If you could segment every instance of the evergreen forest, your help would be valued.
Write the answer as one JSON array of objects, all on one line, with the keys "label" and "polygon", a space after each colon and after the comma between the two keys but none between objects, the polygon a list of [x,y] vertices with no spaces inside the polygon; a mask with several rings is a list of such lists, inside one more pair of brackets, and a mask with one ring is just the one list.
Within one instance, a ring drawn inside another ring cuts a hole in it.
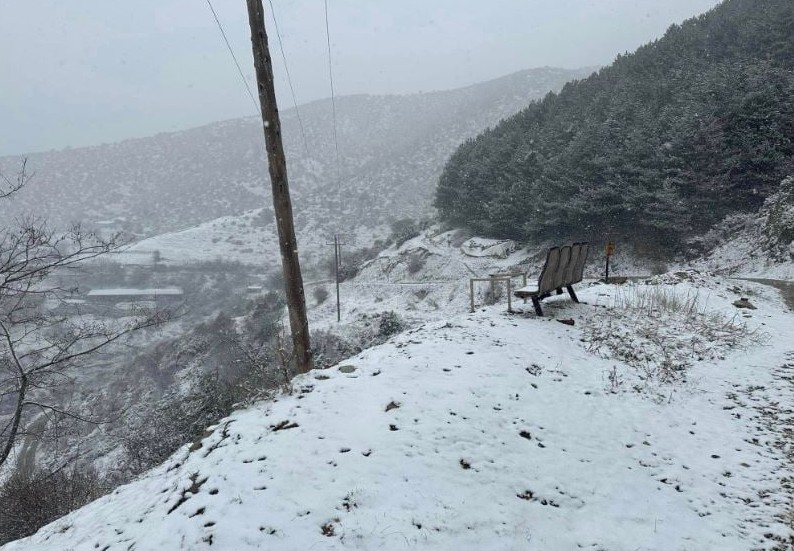
[{"label": "evergreen forest", "polygon": [[442,220],[489,236],[527,240],[592,239],[617,238],[646,250],[671,252],[680,249],[688,237],[701,233],[730,213],[756,211],[794,169],[794,3],[790,0],[727,0],[707,13],[670,28],[662,38],[616,59],[613,64],[542,99],[475,138],[464,142],[446,163],[434,200]]}]

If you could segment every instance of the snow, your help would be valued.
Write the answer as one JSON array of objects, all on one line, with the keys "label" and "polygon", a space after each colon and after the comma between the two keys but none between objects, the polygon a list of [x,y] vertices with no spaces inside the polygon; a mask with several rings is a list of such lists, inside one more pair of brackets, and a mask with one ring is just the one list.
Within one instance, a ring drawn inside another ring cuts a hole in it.
[{"label": "snow", "polygon": [[131,254],[144,254],[158,251],[161,255],[162,262],[166,264],[181,264],[214,260],[237,261],[248,264],[260,264],[264,261],[273,263],[278,261],[278,242],[273,227],[259,227],[254,222],[262,209],[256,209],[239,216],[224,216],[184,230],[162,234],[133,244],[125,251]]},{"label": "snow", "polygon": [[[630,335],[634,317],[608,314],[628,304],[619,294],[642,292],[643,286],[584,285],[577,289],[581,305],[562,295],[545,301],[546,319],[530,312],[507,314],[502,304],[426,323],[326,370],[316,370],[294,380],[294,394],[252,406],[221,421],[201,443],[181,448],[170,460],[134,482],[48,526],[30,538],[6,545],[3,550],[184,549],[492,549],[729,550],[770,549],[791,535],[783,520],[790,502],[780,482],[791,470],[779,438],[793,397],[792,386],[785,378],[794,365],[791,313],[773,289],[756,284],[702,275],[658,278],[654,286],[685,299],[696,295],[704,313],[734,316],[736,293],[748,297],[759,309],[739,314],[749,338],[732,346],[715,344],[715,354],[691,361],[681,381],[648,385],[641,370],[606,352],[593,353],[586,340],[589,325],[605,319]],[[682,343],[694,336],[692,327],[680,329]],[[659,323],[673,323],[674,316],[658,316]],[[573,326],[556,322],[573,319]]]},{"label": "snow", "polygon": [[175,296],[183,294],[183,289],[175,287],[173,288],[114,288],[92,289],[87,294],[88,297],[105,297],[128,296]]},{"label": "snow", "polygon": [[511,240],[500,240],[480,238],[472,238],[461,244],[461,251],[468,256],[475,257],[492,256],[496,256],[501,258],[505,258],[517,248],[517,244]]},{"label": "snow", "polygon": [[739,277],[790,280],[794,280],[794,243],[789,244],[790,258],[783,260],[770,258],[770,253],[763,248],[763,217],[757,216],[748,218],[744,225],[729,238],[719,243],[701,258],[689,263],[690,267],[733,275]]},{"label": "snow", "polygon": [[516,293],[529,294],[536,293],[538,292],[538,288],[537,284],[533,284],[535,285],[530,285],[523,287],[520,288],[515,291]]}]

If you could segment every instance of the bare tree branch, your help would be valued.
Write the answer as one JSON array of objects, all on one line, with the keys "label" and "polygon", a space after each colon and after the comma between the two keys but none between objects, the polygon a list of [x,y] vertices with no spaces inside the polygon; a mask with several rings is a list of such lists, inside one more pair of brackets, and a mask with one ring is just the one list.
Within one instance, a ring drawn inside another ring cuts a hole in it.
[{"label": "bare tree branch", "polygon": [[[2,425],[0,432],[0,468],[6,463],[20,437],[28,435],[30,427],[25,427],[29,409],[38,410],[45,420],[54,416],[95,424],[99,421],[55,402],[50,391],[73,381],[66,373],[138,330],[159,325],[169,319],[169,313],[140,311],[125,321],[108,322],[77,314],[55,315],[41,304],[46,300],[61,301],[66,294],[56,280],[59,274],[125,246],[118,238],[103,240],[77,226],[60,233],[49,228],[45,221],[31,217],[18,220],[16,227],[0,229],[0,377],[0,389]],[[0,199],[7,197],[19,190],[29,179],[24,161],[15,180],[0,174]]]},{"label": "bare tree branch", "polygon": [[27,174],[26,170],[27,166],[27,157],[21,161],[21,166],[14,180],[10,179],[1,172],[0,173],[0,181],[2,181],[2,187],[0,187],[0,199],[9,197],[21,189],[32,176]]}]

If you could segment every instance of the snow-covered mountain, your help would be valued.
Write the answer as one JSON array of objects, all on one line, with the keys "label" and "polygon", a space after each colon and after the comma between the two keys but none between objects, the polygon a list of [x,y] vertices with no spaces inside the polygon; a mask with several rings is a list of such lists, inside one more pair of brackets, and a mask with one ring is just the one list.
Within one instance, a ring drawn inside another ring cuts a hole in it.
[{"label": "snow-covered mountain", "polygon": [[[529,312],[508,315],[502,304],[424,324],[326,370],[316,370],[293,381],[294,393],[238,412],[218,423],[203,440],[183,447],[164,464],[109,495],[45,527],[34,536],[5,546],[7,551],[254,549],[542,549],[548,551],[578,549],[785,549],[791,537],[788,515],[791,464],[781,443],[790,417],[779,404],[791,404],[792,388],[786,377],[794,361],[790,314],[773,289],[691,273],[665,275],[630,287],[584,285],[577,305],[564,296],[548,299],[546,320]],[[731,301],[747,295],[758,309],[737,316]],[[656,335],[666,335],[665,353],[653,355],[649,316]],[[694,300],[697,305],[687,313],[663,305]],[[704,331],[717,328],[720,333],[706,339]]]},{"label": "snow-covered mountain", "polygon": [[[340,229],[358,225],[374,226],[394,218],[416,216],[427,212],[444,161],[460,143],[570,81],[587,75],[591,71],[544,68],[520,72],[488,82],[456,90],[400,96],[349,96],[336,99],[339,162],[337,166],[330,100],[318,101],[282,112],[283,131],[297,227],[311,223]],[[195,129],[93,147],[29,154],[28,169],[35,177],[12,204],[0,205],[6,214],[32,210],[60,225],[74,221],[91,223],[124,217],[126,229],[149,235],[184,229],[226,215],[237,215],[262,205],[269,207],[269,188],[260,119],[254,117],[214,123]],[[12,175],[19,166],[20,158],[0,158],[0,169]]]}]

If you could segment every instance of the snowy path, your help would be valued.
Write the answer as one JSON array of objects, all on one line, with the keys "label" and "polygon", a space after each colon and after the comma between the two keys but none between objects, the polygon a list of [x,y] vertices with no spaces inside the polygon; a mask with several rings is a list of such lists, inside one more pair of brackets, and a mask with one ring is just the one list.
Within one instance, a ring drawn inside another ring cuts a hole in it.
[{"label": "snowy path", "polygon": [[[591,354],[581,342],[583,325],[611,291],[601,286],[581,290],[580,297],[589,304],[574,305],[564,297],[550,300],[551,316],[576,320],[574,327],[530,315],[507,315],[499,306],[423,326],[343,363],[356,370],[334,368],[297,379],[296,394],[240,412],[226,420],[192,452],[186,448],[140,480],[48,526],[32,538],[4,547],[9,550],[295,549],[596,550],[713,550],[784,549],[791,532],[782,520],[791,505],[780,478],[791,477],[790,446],[781,442],[781,423],[791,424],[792,383],[792,318],[773,291],[754,286],[758,309],[747,322],[770,333],[770,342],[730,353],[725,360],[697,362],[688,372],[686,383],[659,387],[653,393],[633,391],[628,366]],[[711,301],[728,312],[733,297],[716,286]],[[620,367],[626,383],[615,386],[608,376],[614,366]]]}]

